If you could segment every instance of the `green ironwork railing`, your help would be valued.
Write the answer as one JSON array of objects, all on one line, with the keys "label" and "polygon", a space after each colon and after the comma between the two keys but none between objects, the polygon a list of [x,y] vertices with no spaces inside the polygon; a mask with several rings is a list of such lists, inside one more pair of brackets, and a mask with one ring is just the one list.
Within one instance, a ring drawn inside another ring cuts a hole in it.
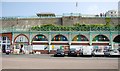
[{"label": "green ironwork railing", "polygon": [[[5,20],[9,20],[13,19],[11,20],[16,19],[20,19],[25,18],[23,19],[34,18],[60,18],[66,16],[77,16],[86,17],[90,17],[101,18],[105,18],[110,16],[102,16],[102,17],[99,15],[92,15],[88,14],[74,13],[63,13],[63,15],[59,15],[51,16],[40,16],[42,17],[34,16],[17,16],[13,17],[15,16],[11,17],[13,16],[5,17],[0,17],[0,19]],[[109,18],[116,18],[120,17],[120,16],[114,16],[112,17]]]}]

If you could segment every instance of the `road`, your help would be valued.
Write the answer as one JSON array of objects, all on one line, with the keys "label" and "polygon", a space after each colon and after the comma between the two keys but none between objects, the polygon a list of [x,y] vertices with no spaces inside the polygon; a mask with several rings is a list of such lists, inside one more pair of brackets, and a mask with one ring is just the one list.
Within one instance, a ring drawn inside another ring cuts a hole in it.
[{"label": "road", "polygon": [[3,53],[2,58],[2,69],[118,69],[118,58],[101,57],[50,57],[52,56],[47,54],[41,55],[43,54],[39,55],[4,55]]}]

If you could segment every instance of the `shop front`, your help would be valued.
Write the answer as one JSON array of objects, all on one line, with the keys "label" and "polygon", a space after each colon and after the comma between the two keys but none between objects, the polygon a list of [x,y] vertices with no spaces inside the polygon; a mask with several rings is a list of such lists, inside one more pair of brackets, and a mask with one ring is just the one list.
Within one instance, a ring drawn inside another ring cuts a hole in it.
[{"label": "shop front", "polygon": [[6,53],[6,50],[11,50],[11,47],[10,49],[12,42],[11,44],[12,38],[12,33],[3,33],[1,34],[0,35],[0,48],[1,52]]},{"label": "shop front", "polygon": [[55,53],[57,49],[63,49],[66,54],[67,54],[70,47],[69,44],[67,37],[61,34],[59,34],[55,36],[52,38],[50,49],[50,53],[53,54]]},{"label": "shop front", "polygon": [[81,48],[89,46],[89,41],[87,37],[83,35],[78,34],[80,35],[76,35],[72,40],[70,48],[75,48],[79,54],[79,51]]},{"label": "shop front", "polygon": [[104,35],[98,35],[94,37],[92,41],[92,45],[94,49],[102,51],[104,51],[104,49],[109,48],[110,48],[112,47],[108,44],[110,44],[110,40]]},{"label": "shop front", "polygon": [[32,49],[34,53],[39,54],[48,54],[49,52],[48,40],[46,36],[42,34],[37,34],[39,35],[34,36],[32,40]]},{"label": "shop front", "polygon": [[15,54],[24,53],[22,54],[26,53],[29,53],[30,51],[29,52],[30,49],[29,44],[29,40],[27,36],[23,34],[19,34],[19,35],[15,37],[14,42],[12,46],[13,46],[13,53]]}]

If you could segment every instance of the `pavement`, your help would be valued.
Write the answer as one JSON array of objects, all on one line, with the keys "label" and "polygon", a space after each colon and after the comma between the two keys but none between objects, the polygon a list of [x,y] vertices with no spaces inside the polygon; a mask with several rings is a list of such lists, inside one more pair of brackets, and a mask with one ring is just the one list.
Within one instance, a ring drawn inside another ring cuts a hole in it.
[{"label": "pavement", "polygon": [[12,55],[14,54],[7,55],[3,54],[2,57],[2,69],[118,69],[119,64],[118,66],[118,64],[119,58],[115,57],[54,57],[50,54],[46,54],[34,55],[33,54],[29,55],[31,54],[27,55],[28,54],[22,55]]}]

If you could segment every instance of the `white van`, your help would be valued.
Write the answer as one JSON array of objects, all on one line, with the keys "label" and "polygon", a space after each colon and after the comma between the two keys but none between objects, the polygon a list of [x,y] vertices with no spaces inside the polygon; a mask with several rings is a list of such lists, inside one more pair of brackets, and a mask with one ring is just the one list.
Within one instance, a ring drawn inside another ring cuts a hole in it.
[{"label": "white van", "polygon": [[92,55],[93,47],[94,46],[83,46],[80,50],[80,55]]}]

